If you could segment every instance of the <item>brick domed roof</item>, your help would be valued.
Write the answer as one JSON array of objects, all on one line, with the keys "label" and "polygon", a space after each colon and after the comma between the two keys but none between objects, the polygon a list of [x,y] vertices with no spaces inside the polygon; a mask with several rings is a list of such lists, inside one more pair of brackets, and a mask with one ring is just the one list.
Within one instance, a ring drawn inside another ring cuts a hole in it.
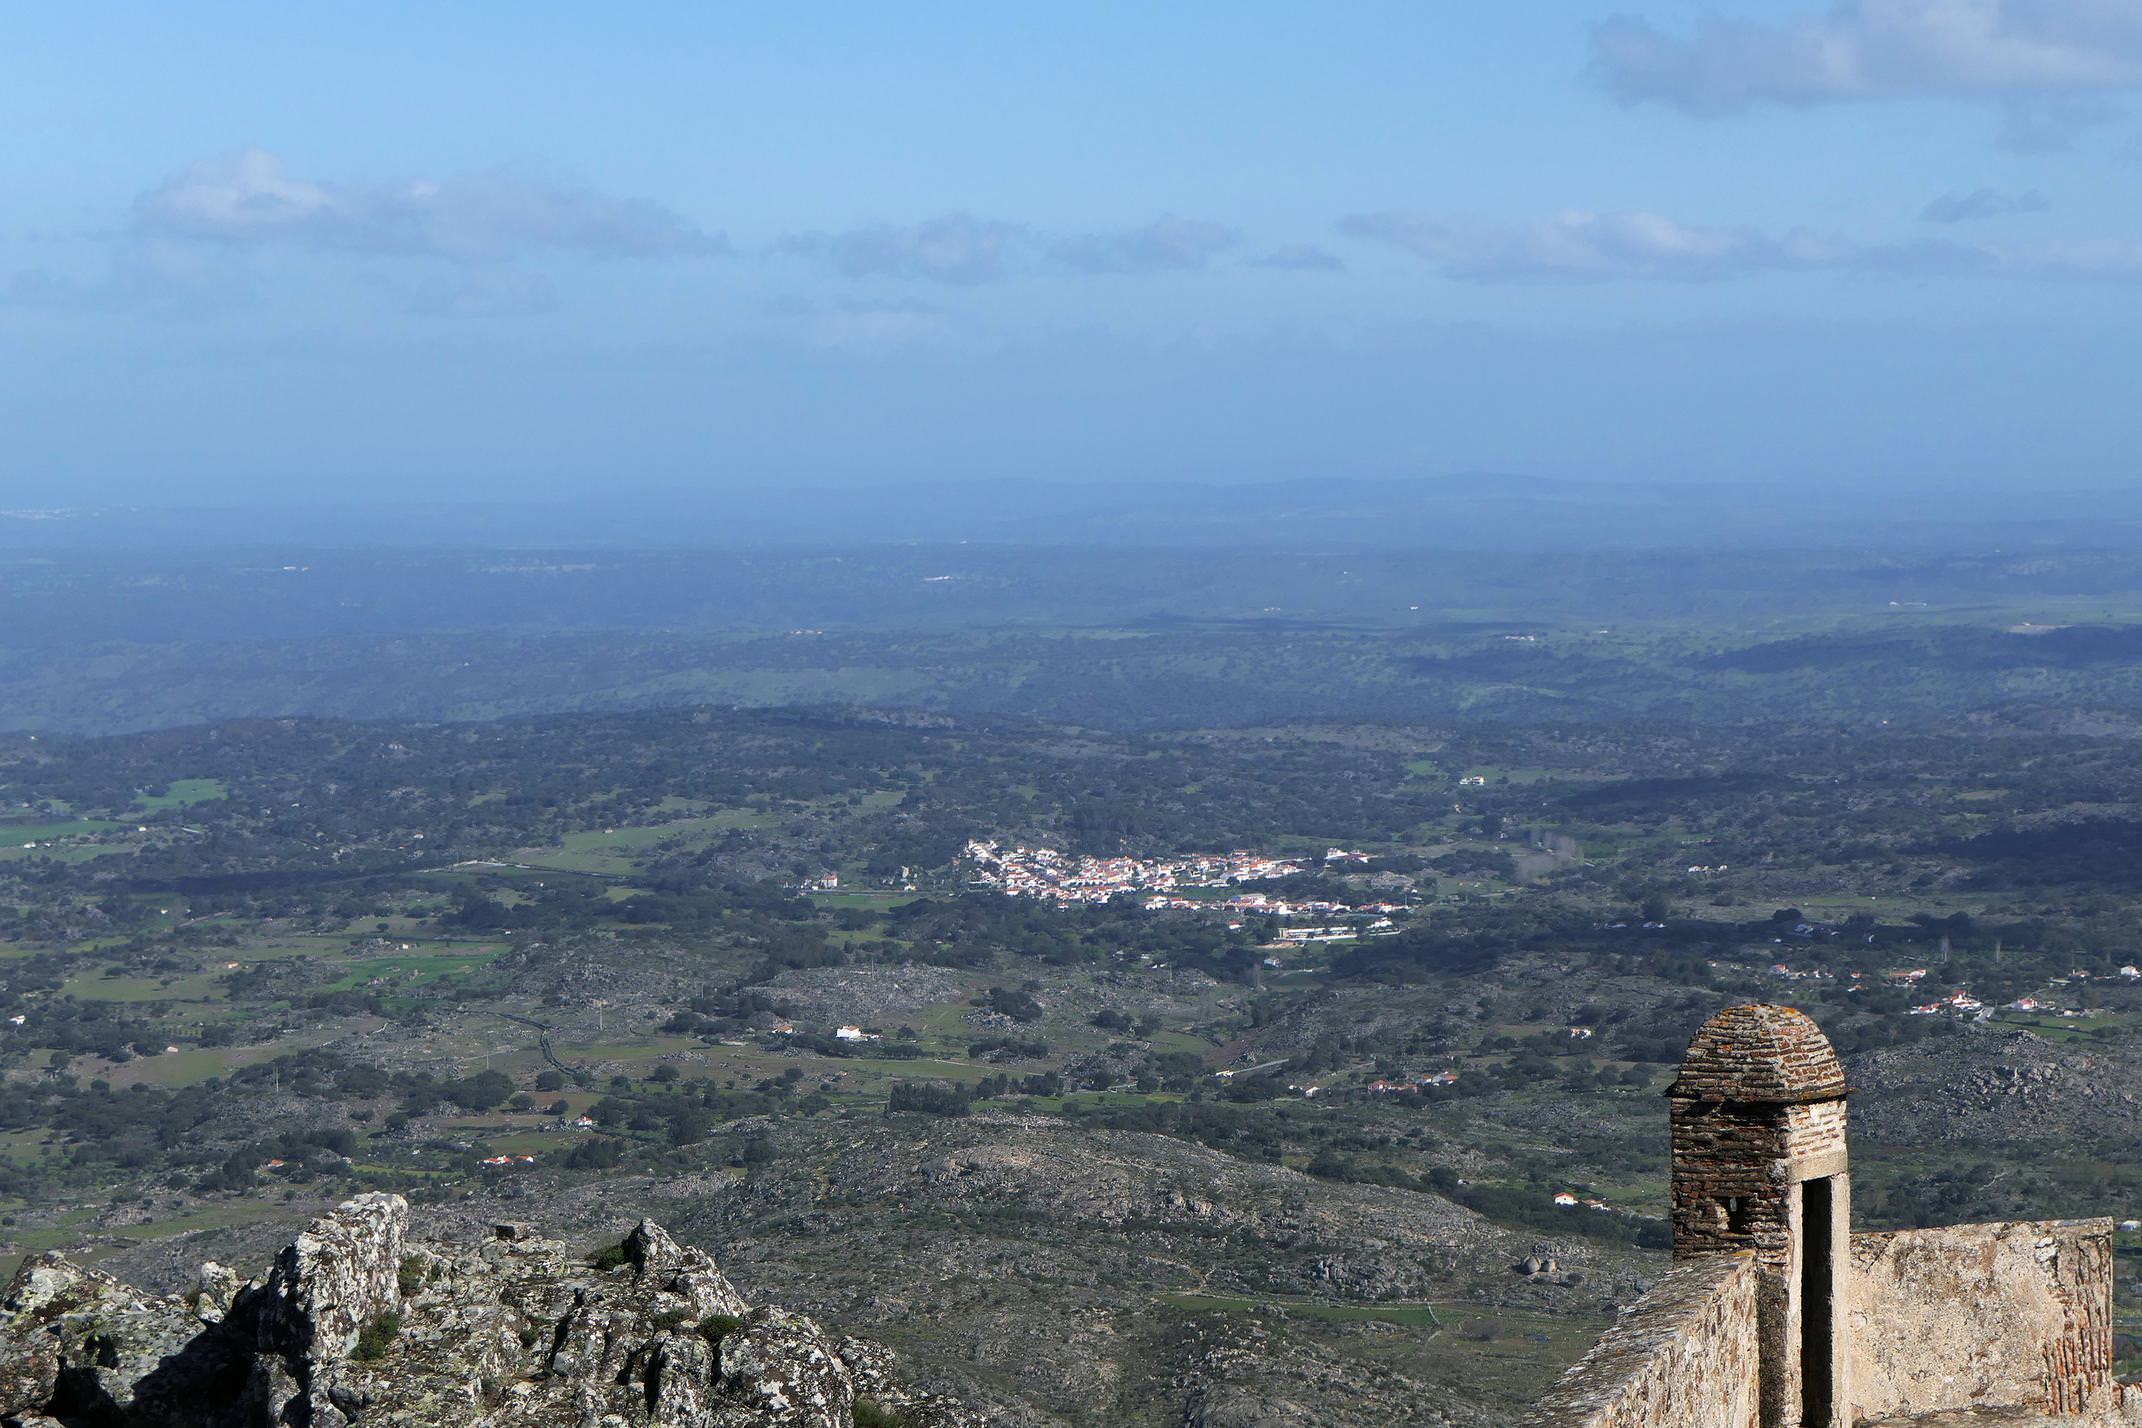
[{"label": "brick domed roof", "polygon": [[1677,1080],[1666,1094],[1677,1099],[1755,1103],[1791,1103],[1835,1099],[1847,1093],[1843,1069],[1830,1042],[1811,1018],[1794,1008],[1773,1004],[1752,1004],[1727,1008],[1708,1019],[1691,1040]]}]

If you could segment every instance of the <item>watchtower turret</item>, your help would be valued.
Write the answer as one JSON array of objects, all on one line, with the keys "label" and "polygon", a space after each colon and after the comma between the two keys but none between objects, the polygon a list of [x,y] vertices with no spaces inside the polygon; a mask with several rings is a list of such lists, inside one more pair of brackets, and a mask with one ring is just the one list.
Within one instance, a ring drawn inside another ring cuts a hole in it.
[{"label": "watchtower turret", "polygon": [[1808,1016],[1787,1006],[1761,1004],[1732,1007],[1713,1016],[1697,1031],[1671,1088],[1673,1254],[1677,1260],[1730,1251],[1752,1251],[1759,1275],[1760,1399],[1762,1428],[1845,1428],[1845,1276],[1850,1265],[1845,1083],[1842,1067],[1828,1039]]}]

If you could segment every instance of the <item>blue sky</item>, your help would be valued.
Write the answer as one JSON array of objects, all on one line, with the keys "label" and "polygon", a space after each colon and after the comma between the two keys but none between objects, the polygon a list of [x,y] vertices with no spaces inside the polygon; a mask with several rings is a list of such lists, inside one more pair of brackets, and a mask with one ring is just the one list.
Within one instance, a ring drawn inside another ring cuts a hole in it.
[{"label": "blue sky", "polygon": [[463,498],[926,479],[1255,479],[1487,469],[1602,480],[2125,482],[2142,434],[2142,7],[2131,0],[1842,0],[1812,3],[967,5],[237,5],[202,2],[18,10],[0,68],[0,503]]}]

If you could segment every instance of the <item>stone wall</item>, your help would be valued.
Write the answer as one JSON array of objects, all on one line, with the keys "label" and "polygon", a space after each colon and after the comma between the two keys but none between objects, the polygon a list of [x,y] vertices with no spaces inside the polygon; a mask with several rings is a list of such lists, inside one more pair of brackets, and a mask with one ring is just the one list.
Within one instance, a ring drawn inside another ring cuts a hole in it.
[{"label": "stone wall", "polygon": [[2102,1220],[1997,1223],[1854,1235],[1848,1333],[1851,1393],[1857,1417],[1882,1418],[1970,1408],[2011,1408],[2064,1414],[2090,1411],[2116,1392],[2111,1375],[2112,1224]]},{"label": "stone wall", "polygon": [[1528,1428],[1757,1428],[1758,1320],[1756,1264],[1751,1254],[1717,1254],[1679,1265],[1629,1308],[1586,1356],[1565,1375],[1524,1421]]}]

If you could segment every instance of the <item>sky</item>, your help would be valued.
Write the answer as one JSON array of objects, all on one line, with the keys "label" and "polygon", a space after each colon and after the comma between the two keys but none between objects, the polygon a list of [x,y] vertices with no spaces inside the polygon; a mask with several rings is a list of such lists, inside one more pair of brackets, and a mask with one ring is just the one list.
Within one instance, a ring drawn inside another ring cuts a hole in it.
[{"label": "sky", "polygon": [[1085,4],[245,4],[20,6],[0,57],[0,506],[488,500],[830,488],[901,481],[1235,481],[1487,471],[1581,480],[2119,485],[2132,479],[2142,433],[2142,21],[2139,0],[1622,1]]}]

